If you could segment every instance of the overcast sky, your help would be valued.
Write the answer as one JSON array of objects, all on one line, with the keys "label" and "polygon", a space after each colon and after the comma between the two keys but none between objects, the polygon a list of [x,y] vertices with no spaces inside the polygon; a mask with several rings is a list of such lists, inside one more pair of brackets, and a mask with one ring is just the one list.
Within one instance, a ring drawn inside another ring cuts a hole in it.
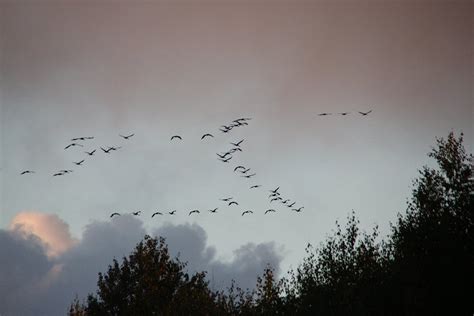
[{"label": "overcast sky", "polygon": [[[283,273],[301,261],[307,243],[319,244],[330,233],[336,220],[343,220],[353,208],[365,229],[378,224],[384,236],[399,212],[403,212],[418,168],[431,163],[426,155],[437,137],[445,137],[451,131],[464,132],[467,150],[473,152],[473,4],[469,1],[318,2],[294,3],[271,2],[245,3],[114,3],[90,4],[52,2],[42,3],[0,3],[0,169],[0,249],[20,249],[43,263],[36,271],[38,279],[57,274],[45,288],[46,293],[84,291],[94,287],[98,270],[84,278],[76,258],[96,254],[89,267],[103,269],[115,255],[127,254],[145,232],[169,236],[171,247],[193,262],[195,269],[212,269],[219,284],[238,276],[246,286],[268,261]],[[279,186],[281,194],[305,209],[299,214],[268,199],[269,190]],[[242,152],[237,152],[229,163],[218,162],[216,153],[231,149],[230,143],[243,139]],[[110,251],[101,251],[110,244],[96,241],[117,238],[116,230],[131,229],[127,239]],[[217,129],[239,117],[251,117],[249,124],[225,134]],[[35,230],[41,218],[55,219],[61,229]],[[257,174],[252,180],[243,178],[232,169],[241,163]],[[101,146],[123,146],[108,155],[99,150],[91,158],[83,152]],[[81,146],[63,150],[73,137],[95,136]],[[140,218],[125,216],[112,222],[108,216],[113,212],[127,213],[142,210]],[[18,224],[41,239],[33,240],[18,232]],[[218,199],[232,196],[240,205],[228,206]],[[154,211],[166,212],[177,209],[176,215],[150,217]],[[60,169],[73,169],[73,173],[58,177],[51,176]],[[52,237],[71,242],[43,246]],[[317,116],[322,112],[345,112],[349,115]],[[202,134],[210,132],[216,137],[200,141]],[[31,306],[43,300],[31,293]],[[180,134],[184,140],[170,142],[171,135]],[[202,214],[187,216],[191,209],[200,209]],[[23,170],[35,170],[35,174],[19,176]],[[136,134],[126,141],[118,134]],[[72,279],[60,282],[66,270]],[[209,214],[208,209],[219,207],[217,214]],[[278,212],[262,214],[271,206]],[[371,111],[370,115],[362,116],[357,111]],[[85,159],[81,167],[72,163]],[[241,216],[249,208],[254,214]],[[11,284],[19,284],[12,274]],[[250,190],[255,183],[263,186]]]}]

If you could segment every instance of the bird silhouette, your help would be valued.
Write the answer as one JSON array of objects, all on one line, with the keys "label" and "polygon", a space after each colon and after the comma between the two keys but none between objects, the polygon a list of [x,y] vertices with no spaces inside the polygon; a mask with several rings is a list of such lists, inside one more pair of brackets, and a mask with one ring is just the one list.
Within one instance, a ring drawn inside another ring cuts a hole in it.
[{"label": "bird silhouette", "polygon": [[238,166],[234,168],[234,172],[235,172],[240,169],[244,169],[245,171],[245,167],[240,165],[241,166]]},{"label": "bird silhouette", "polygon": [[271,193],[269,196],[269,198],[280,196],[280,193],[278,192],[276,193]]},{"label": "bird silhouette", "polygon": [[74,138],[70,140],[73,142],[74,142],[78,140],[82,140],[81,141],[88,139],[94,139],[94,137],[77,137],[79,138]]},{"label": "bird silhouette", "polygon": [[73,172],[73,170],[60,170],[59,172],[64,174]]},{"label": "bird silhouette", "polygon": [[170,215],[174,215],[176,212],[176,210],[172,210],[174,211],[168,212]]},{"label": "bird silhouette", "polygon": [[219,130],[224,133],[228,133],[231,129],[222,129],[220,128]]},{"label": "bird silhouette", "polygon": [[244,139],[240,140],[240,141],[236,143],[232,143],[232,141],[230,144],[237,147],[240,147],[240,144],[245,140]]},{"label": "bird silhouette", "polygon": [[251,170],[251,168],[245,169],[244,167],[244,170],[240,171],[242,174],[246,174],[247,172]]},{"label": "bird silhouette", "polygon": [[217,159],[223,162],[228,163],[232,158],[232,156],[229,157],[225,159],[219,158]]},{"label": "bird silhouette", "polygon": [[76,143],[72,143],[68,145],[64,148],[66,150],[67,149],[74,146],[78,146],[83,147],[83,145]]},{"label": "bird silhouette", "polygon": [[270,203],[274,201],[282,200],[282,198],[280,197],[276,197],[272,199],[271,198]]},{"label": "bird silhouette", "polygon": [[219,200],[224,201],[226,202],[229,201],[233,199],[233,197],[229,197],[227,198],[223,198]]},{"label": "bird silhouette", "polygon": [[280,187],[275,188],[277,189],[271,190],[269,191],[272,192],[274,194],[276,194],[280,188]]},{"label": "bird silhouette", "polygon": [[90,156],[95,155],[93,154],[97,151],[94,149],[93,151],[89,152],[85,151],[85,153],[86,153]]},{"label": "bird silhouette", "polygon": [[173,135],[175,136],[172,136],[170,140],[177,139],[183,140],[182,139],[182,137],[178,135]]},{"label": "bird silhouette", "polygon": [[249,214],[253,213],[253,211],[249,210],[245,211],[242,213],[242,217],[243,216],[248,213]]},{"label": "bird silhouette", "polygon": [[198,210],[193,210],[189,212],[189,216],[194,213],[198,213],[199,215],[200,211]]},{"label": "bird silhouette", "polygon": [[212,134],[208,133],[204,134],[201,138],[202,141],[205,137],[214,137]]},{"label": "bird silhouette", "polygon": [[153,218],[155,215],[164,215],[160,212],[156,212],[154,213],[153,213],[151,217]]},{"label": "bird silhouette", "polygon": [[109,154],[112,149],[111,148],[107,149],[105,149],[101,147],[100,147],[103,152]]},{"label": "bird silhouette", "polygon": [[266,210],[264,214],[266,215],[267,213],[271,212],[275,212],[277,211],[273,209],[269,209],[267,210]]},{"label": "bird silhouette", "polygon": [[372,112],[372,110],[371,110],[367,112],[363,112],[359,111],[358,113],[359,113],[363,116],[365,116]]},{"label": "bird silhouette", "polygon": [[60,172],[53,174],[53,176],[61,176],[65,174],[61,172]]},{"label": "bird silhouette", "polygon": [[229,150],[229,153],[233,153],[237,151],[243,152],[242,151],[242,149],[237,147],[235,148],[233,148]]},{"label": "bird silhouette", "polygon": [[85,160],[84,159],[78,162],[73,162],[74,164],[79,166],[82,165],[82,164]]},{"label": "bird silhouette", "polygon": [[287,199],[283,201],[280,203],[285,204],[291,200]]},{"label": "bird silhouette", "polygon": [[241,177],[250,178],[256,175],[256,173],[252,173],[254,174],[244,175]]},{"label": "bird silhouette", "polygon": [[293,203],[286,205],[291,208],[292,207],[293,207],[296,202],[293,202]]},{"label": "bird silhouette", "polygon": [[120,216],[120,214],[116,212],[115,212],[111,214],[110,217],[111,218],[114,216]]},{"label": "bird silhouette", "polygon": [[119,146],[120,147],[114,147],[110,146],[109,145],[108,150],[113,150],[114,151],[119,149],[123,147]]},{"label": "bird silhouette", "polygon": [[218,208],[216,206],[216,208],[209,210],[209,212],[214,213],[216,213]]},{"label": "bird silhouette", "polygon": [[137,216],[141,214],[141,211],[136,211],[138,212],[132,212],[133,215]]},{"label": "bird silhouette", "polygon": [[235,205],[239,205],[236,201],[232,201],[228,203],[228,206]]},{"label": "bird silhouette", "polygon": [[254,185],[250,187],[251,188],[249,189],[258,188],[262,185]]},{"label": "bird silhouette", "polygon": [[332,113],[328,113],[324,112],[325,113],[319,113],[318,116],[323,116],[332,115]]},{"label": "bird silhouette", "polygon": [[29,174],[35,173],[35,172],[30,170],[26,170],[22,172],[21,171],[20,175]]},{"label": "bird silhouette", "polygon": [[231,154],[230,152],[227,152],[223,154],[222,155],[218,153],[216,153],[217,156],[223,159],[228,155],[232,155]]},{"label": "bird silhouette", "polygon": [[125,139],[126,140],[127,140],[135,135],[133,134],[135,133],[131,134],[127,136],[126,136],[119,134],[119,136]]},{"label": "bird silhouette", "polygon": [[304,207],[301,207],[297,209],[296,208],[292,209],[294,211],[299,213],[300,212],[301,212]]},{"label": "bird silhouette", "polygon": [[339,115],[345,116],[351,113],[349,112],[342,112],[338,114],[341,114]]}]

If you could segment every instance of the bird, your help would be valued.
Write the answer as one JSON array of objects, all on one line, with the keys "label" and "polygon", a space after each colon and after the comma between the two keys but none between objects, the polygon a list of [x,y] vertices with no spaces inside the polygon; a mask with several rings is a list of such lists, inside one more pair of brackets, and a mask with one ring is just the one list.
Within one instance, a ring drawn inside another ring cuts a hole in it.
[{"label": "bird", "polygon": [[234,172],[235,172],[240,169],[244,169],[245,171],[245,167],[243,166],[238,166],[234,168]]},{"label": "bird", "polygon": [[160,212],[156,212],[154,213],[153,213],[151,217],[153,218],[155,215],[164,215]]},{"label": "bird", "polygon": [[175,136],[172,136],[170,140],[172,140],[176,138],[177,139],[183,140],[182,139],[182,137],[178,135],[173,135]]},{"label": "bird", "polygon": [[267,210],[266,210],[264,214],[266,215],[267,213],[271,212],[275,212],[277,211],[273,209],[269,209]]},{"label": "bird", "polygon": [[120,214],[116,212],[115,212],[111,214],[110,217],[111,218],[114,216],[120,216]]},{"label": "bird", "polygon": [[126,136],[119,134],[119,136],[127,140],[135,135],[133,134],[135,133],[131,134],[127,136]]},{"label": "bird", "polygon": [[108,150],[113,150],[114,151],[119,149],[123,147],[119,146],[121,147],[113,147],[109,146]]},{"label": "bird", "polygon": [[363,112],[359,111],[358,113],[359,113],[363,116],[365,116],[372,112],[372,110],[371,110],[367,112]]},{"label": "bird", "polygon": [[287,199],[283,201],[280,203],[285,204],[291,200]]},{"label": "bird", "polygon": [[293,203],[286,205],[290,208],[293,207],[296,202],[294,202]]},{"label": "bird", "polygon": [[73,162],[74,164],[79,166],[82,165],[82,164],[85,160],[84,159],[78,162]]},{"label": "bird", "polygon": [[93,151],[89,152],[85,151],[85,153],[86,153],[90,156],[95,155],[93,154],[97,151],[94,149]]},{"label": "bird", "polygon": [[53,176],[61,176],[65,174],[61,172],[60,172],[53,174]]},{"label": "bird", "polygon": [[274,201],[282,200],[282,198],[280,197],[276,197],[272,199],[271,198],[270,203]]},{"label": "bird", "polygon": [[70,140],[73,141],[73,142],[79,140],[94,139],[94,137],[77,137],[79,138],[74,138]]},{"label": "bird", "polygon": [[292,209],[294,211],[300,213],[298,212],[302,212],[300,211],[305,207],[301,207],[297,209],[296,208]]},{"label": "bird", "polygon": [[35,173],[35,172],[30,170],[27,170],[23,171],[19,174],[21,175],[33,173]]},{"label": "bird", "polygon": [[228,129],[222,129],[220,128],[219,130],[224,133],[228,133],[231,129],[232,128]]},{"label": "bird", "polygon": [[238,202],[234,201],[232,201],[228,203],[228,206],[235,205],[239,205]]},{"label": "bird", "polygon": [[216,213],[218,208],[214,208],[214,209],[209,210],[209,212],[214,213]]},{"label": "bird", "polygon": [[170,215],[174,215],[176,212],[176,210],[172,210],[174,211],[168,212]]},{"label": "bird", "polygon": [[83,147],[83,145],[76,143],[72,143],[68,145],[64,148],[65,150],[73,146],[78,146]]},{"label": "bird", "polygon": [[232,197],[227,197],[229,198],[222,198],[221,201],[225,201],[225,202],[229,201],[233,199]]},{"label": "bird", "polygon": [[240,141],[236,143],[232,143],[232,141],[230,144],[237,147],[240,147],[240,144],[246,139],[244,139],[240,140]]},{"label": "bird", "polygon": [[229,153],[233,153],[237,151],[243,152],[242,151],[242,149],[238,147],[234,148],[233,148],[229,150]]},{"label": "bird", "polygon": [[257,188],[261,186],[262,185],[254,185],[250,187],[250,189]]},{"label": "bird", "polygon": [[193,210],[189,212],[189,216],[194,213],[200,213],[200,211],[198,210]]},{"label": "bird", "polygon": [[254,174],[244,175],[241,177],[250,178],[256,175],[256,173],[252,173]]},{"label": "bird", "polygon": [[251,168],[245,169],[244,167],[244,170],[240,171],[241,173],[246,174],[249,170],[250,172]]},{"label": "bird", "polygon": [[332,113],[328,113],[324,112],[325,113],[319,113],[318,116],[323,116],[332,115]]},{"label": "bird", "polygon": [[204,134],[201,138],[202,141],[205,137],[214,137],[212,134],[208,133]]},{"label": "bird", "polygon": [[103,152],[109,154],[111,150],[109,147],[109,149],[105,149],[101,147],[100,147]]},{"label": "bird", "polygon": [[231,155],[231,153],[227,152],[222,155],[217,153],[216,154],[216,155],[223,159],[228,155]]},{"label": "bird", "polygon": [[351,113],[349,112],[342,112],[338,114],[341,114],[339,115],[345,116]]},{"label": "bird", "polygon": [[59,172],[64,174],[69,173],[74,171],[72,170],[60,170]]},{"label": "bird", "polygon": [[242,217],[243,216],[248,213],[251,214],[249,213],[253,213],[253,211],[249,210],[245,211],[242,213]]},{"label": "bird", "polygon": [[269,191],[272,192],[274,194],[276,194],[280,188],[280,187],[275,188],[277,189],[271,190]]},{"label": "bird", "polygon": [[136,211],[138,212],[132,212],[133,215],[137,216],[141,214],[141,211]]},{"label": "bird", "polygon": [[236,121],[245,121],[253,119],[251,118],[240,118],[235,120],[234,119],[234,123]]},{"label": "bird", "polygon": [[232,156],[229,157],[225,159],[219,158],[217,159],[223,162],[228,163],[232,158]]}]

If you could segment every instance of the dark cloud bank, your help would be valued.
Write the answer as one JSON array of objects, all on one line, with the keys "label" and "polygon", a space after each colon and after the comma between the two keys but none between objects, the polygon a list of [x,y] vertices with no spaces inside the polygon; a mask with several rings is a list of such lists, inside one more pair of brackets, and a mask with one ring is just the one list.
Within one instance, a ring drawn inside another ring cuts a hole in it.
[{"label": "dark cloud bank", "polygon": [[[33,235],[26,235],[14,230],[0,229],[0,315],[64,315],[69,305],[77,294],[81,299],[86,297],[87,293],[95,292],[98,272],[105,271],[114,258],[121,258],[128,255],[137,243],[147,233],[139,219],[128,216],[122,216],[109,222],[95,222],[86,226],[81,240],[69,250],[54,259],[47,256],[45,246],[41,239]],[[222,261],[217,257],[215,248],[207,245],[207,235],[201,226],[188,224],[178,225],[166,224],[151,234],[166,237],[172,255],[178,255],[182,261],[188,261],[188,272],[206,270],[212,287],[216,289],[223,289],[230,285],[232,279],[236,280],[238,285],[244,288],[254,288],[257,275],[261,274],[266,264],[271,264],[278,273],[282,257],[280,249],[272,242],[257,244],[250,243],[242,246],[235,251],[232,261]]]}]

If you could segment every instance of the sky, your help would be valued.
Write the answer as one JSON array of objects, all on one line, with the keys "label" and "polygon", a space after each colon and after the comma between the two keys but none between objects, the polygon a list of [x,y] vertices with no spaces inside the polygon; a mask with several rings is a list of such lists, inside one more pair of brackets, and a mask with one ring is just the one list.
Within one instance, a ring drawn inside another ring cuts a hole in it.
[{"label": "sky", "polygon": [[[226,286],[232,278],[249,288],[268,262],[282,275],[302,261],[307,243],[318,245],[353,209],[367,231],[377,224],[383,237],[389,233],[389,224],[405,209],[418,168],[432,163],[427,156],[437,137],[446,137],[450,131],[464,132],[466,149],[473,153],[473,4],[469,1],[419,1],[207,2],[87,2],[59,1],[49,2],[0,2],[0,219],[0,270],[12,290],[3,298],[4,314],[60,314],[77,293],[81,297],[94,290],[98,272],[104,270],[114,257],[126,256],[145,233],[167,237],[171,250],[190,261],[190,270],[210,270],[215,288]],[[282,196],[305,208],[299,214],[268,199],[269,190],[279,186]],[[229,163],[220,162],[215,155],[226,151],[243,138],[242,151],[235,153]],[[250,117],[249,125],[235,128],[229,133],[219,132],[219,127],[241,117]],[[257,174],[248,180],[232,169],[241,163]],[[80,147],[65,148],[73,137],[95,136]],[[122,146],[119,150],[105,155],[98,146]],[[233,197],[239,206],[227,206],[220,198]],[[58,177],[51,176],[61,169],[73,169],[73,173]],[[152,212],[167,212],[176,209],[176,214],[151,217]],[[23,306],[13,304],[18,296],[29,298]],[[12,265],[21,266],[25,273],[10,271]],[[183,141],[169,141],[174,134],[182,135]],[[202,214],[187,216],[192,209],[200,209]],[[211,133],[216,137],[200,140],[204,133]],[[124,215],[141,209],[141,216]],[[128,141],[118,136],[135,133]],[[23,170],[35,170],[34,174],[20,175]],[[111,220],[112,211],[124,214]],[[98,149],[90,158],[84,151]],[[264,215],[270,206],[278,212]],[[244,210],[254,210],[254,214],[240,215]],[[373,110],[367,117],[357,113]],[[336,113],[329,116],[317,116],[323,112]],[[85,159],[81,167],[72,163]],[[216,215],[206,211],[218,207]],[[256,183],[263,187],[249,190]]]}]

